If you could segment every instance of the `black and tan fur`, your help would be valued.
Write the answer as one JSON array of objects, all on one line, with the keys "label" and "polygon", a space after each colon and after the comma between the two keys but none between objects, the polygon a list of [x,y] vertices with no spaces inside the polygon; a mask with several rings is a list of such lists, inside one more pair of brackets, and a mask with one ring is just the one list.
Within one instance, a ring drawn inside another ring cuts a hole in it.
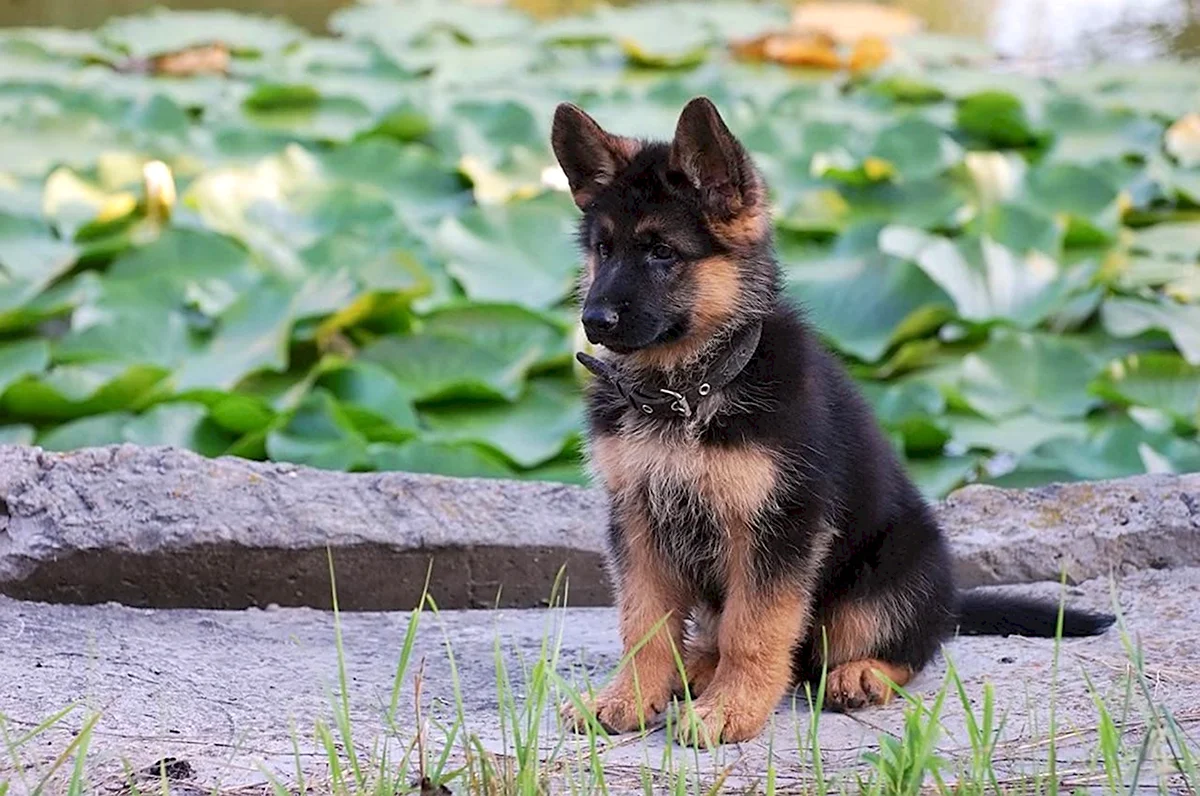
[{"label": "black and tan fur", "polygon": [[[682,390],[694,383],[744,326],[762,323],[761,338],[747,366],[727,386],[707,396],[691,416],[640,413],[606,380],[594,379],[588,395],[589,458],[611,501],[610,550],[625,653],[650,637],[589,708],[613,731],[631,731],[662,710],[680,689],[675,650],[683,656],[698,723],[681,722],[681,740],[737,742],[757,735],[791,685],[828,667],[827,706],[845,710],[886,701],[891,693],[881,675],[903,687],[953,632],[1054,634],[1057,606],[955,591],[943,535],[848,375],[782,295],[766,189],[752,162],[709,101],[700,97],[684,107],[671,143],[649,142],[612,135],[572,104],[557,108],[552,144],[582,214],[579,236],[586,262],[581,281],[584,327],[625,381]],[[1066,635],[1101,633],[1112,618],[1067,610]],[[569,708],[567,717],[578,726],[585,719]]]}]

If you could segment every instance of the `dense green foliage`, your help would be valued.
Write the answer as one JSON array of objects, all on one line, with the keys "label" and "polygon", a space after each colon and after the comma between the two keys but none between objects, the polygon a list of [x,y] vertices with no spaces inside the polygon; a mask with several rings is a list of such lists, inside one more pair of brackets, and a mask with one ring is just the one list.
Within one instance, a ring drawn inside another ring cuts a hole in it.
[{"label": "dense green foliage", "polygon": [[[315,38],[283,22],[219,13],[166,13],[116,20],[94,33],[10,30],[0,35],[0,439],[63,449],[125,440],[348,469],[386,469],[579,481],[580,376],[572,367],[575,208],[554,183],[547,128],[556,102],[573,99],[618,133],[667,136],[684,101],[707,93],[753,150],[775,190],[779,249],[793,291],[832,346],[844,355],[928,494],[977,478],[1023,484],[1200,467],[1200,134],[1182,128],[1164,144],[1167,127],[1200,104],[1200,68],[1152,63],[1041,79],[997,71],[969,46],[924,35],[904,40],[885,67],[868,76],[744,64],[731,60],[724,41],[787,24],[782,7],[714,3],[642,7],[538,24],[512,10],[439,1],[404,10],[368,4],[334,15],[335,38]],[[127,67],[145,58],[217,39],[232,51],[230,75],[159,76]],[[181,198],[164,226],[141,190],[143,164],[152,157],[170,164]]]}]

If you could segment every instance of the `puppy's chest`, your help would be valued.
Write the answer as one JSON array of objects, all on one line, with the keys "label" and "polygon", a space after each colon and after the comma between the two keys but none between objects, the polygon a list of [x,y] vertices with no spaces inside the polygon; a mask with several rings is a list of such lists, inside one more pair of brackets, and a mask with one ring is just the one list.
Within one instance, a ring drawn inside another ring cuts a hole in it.
[{"label": "puppy's chest", "polygon": [[685,431],[666,430],[658,433],[639,432],[600,436],[592,440],[590,448],[592,466],[614,499],[645,511],[657,526],[666,527],[701,522],[730,530],[731,526],[749,524],[771,500],[776,486],[776,469],[772,455],[756,447],[706,444]]}]

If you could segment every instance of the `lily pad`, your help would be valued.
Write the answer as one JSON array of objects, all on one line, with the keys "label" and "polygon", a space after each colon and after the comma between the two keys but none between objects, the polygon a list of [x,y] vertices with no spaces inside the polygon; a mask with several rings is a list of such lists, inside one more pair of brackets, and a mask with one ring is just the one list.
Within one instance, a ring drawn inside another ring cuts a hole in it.
[{"label": "lily pad", "polygon": [[1052,215],[1060,215],[1068,222],[1067,239],[1068,245],[1074,241],[1090,244],[1107,242],[1115,233],[1121,216],[1118,202],[1119,188],[1102,168],[1068,164],[1040,166],[1029,171],[1025,180],[1024,197],[1030,206]]},{"label": "lily pad", "polygon": [[1132,245],[1133,250],[1161,257],[1191,262],[1200,262],[1200,222],[1188,222],[1186,223],[1170,223],[1154,225],[1138,231],[1135,236]]},{"label": "lily pad", "polygon": [[1027,116],[1023,103],[1014,95],[1001,91],[983,91],[963,98],[958,105],[956,121],[959,128],[969,137],[998,148],[1020,148],[1035,145],[1042,140],[1041,134],[1035,130]]},{"label": "lily pad", "polygon": [[179,11],[158,8],[146,14],[112,19],[97,32],[100,38],[136,56],[146,57],[183,50],[190,47],[217,42],[223,43],[236,53],[256,56],[279,51],[306,37],[301,29],[282,19],[244,14],[225,10]]},{"label": "lily pad", "polygon": [[1121,111],[1101,107],[1082,96],[1059,96],[1048,102],[1044,114],[1044,124],[1055,132],[1055,140],[1047,156],[1049,162],[1088,165],[1131,157],[1145,157],[1157,149],[1162,133],[1162,125],[1156,121]]},{"label": "lily pad", "polygon": [[69,270],[80,252],[75,245],[53,238],[45,228],[36,221],[0,215],[0,328],[4,327],[5,313],[19,309]]},{"label": "lily pad", "polygon": [[560,379],[539,379],[530,383],[526,392],[514,404],[460,405],[432,408],[422,411],[422,416],[434,432],[433,440],[449,442],[476,442],[485,444],[500,452],[521,467],[534,467],[558,456],[580,431],[582,404],[577,389],[572,382]]},{"label": "lily pad", "polygon": [[962,149],[938,127],[929,121],[918,116],[911,116],[880,132],[872,150],[872,155],[894,165],[904,179],[925,179],[936,177],[962,158]]},{"label": "lily pad", "polygon": [[1104,397],[1121,403],[1159,410],[1193,427],[1200,426],[1200,366],[1190,364],[1177,354],[1164,352],[1147,352],[1132,355],[1112,363],[1095,385],[1096,392]]},{"label": "lily pad", "polygon": [[34,339],[8,342],[0,342],[0,397],[9,385],[23,377],[40,375],[48,367],[50,347],[45,340]]},{"label": "lily pad", "polygon": [[969,482],[978,468],[979,462],[977,457],[969,455],[929,458],[910,458],[905,461],[905,469],[927,500],[941,500],[954,490]]},{"label": "lily pad", "polygon": [[1044,417],[1061,419],[1082,417],[1099,402],[1088,392],[1087,385],[1100,368],[1084,347],[1069,339],[1038,334],[996,331],[986,346],[964,358],[962,367],[961,390],[963,397],[974,410],[989,418],[998,419],[1025,411],[1032,411]]},{"label": "lily pad", "polygon": [[469,398],[516,400],[521,393],[524,378],[536,358],[532,355],[523,360],[511,361],[491,349],[457,337],[424,334],[400,337],[385,337],[363,349],[359,355],[363,360],[383,366],[396,378],[402,389],[416,401],[428,401]]},{"label": "lily pad", "polygon": [[13,424],[11,425],[0,425],[0,445],[29,445],[34,442],[36,435],[36,430],[33,426],[25,424]]},{"label": "lily pad", "polygon": [[325,390],[317,389],[308,395],[280,427],[268,433],[266,441],[267,452],[274,460],[294,462],[324,469],[349,470],[363,466],[367,460],[367,440],[358,431],[334,398]]},{"label": "lily pad", "polygon": [[1021,256],[987,237],[957,241],[905,227],[889,226],[880,231],[879,248],[887,254],[913,261],[953,299],[959,315],[966,320],[979,322],[1005,320],[1029,329],[1045,318],[1063,301],[1069,288],[1058,262],[1034,250]]},{"label": "lily pad", "polygon": [[1155,471],[1161,472],[1164,463],[1173,472],[1193,472],[1200,463],[1200,443],[1165,433],[1148,431],[1127,419],[1103,426],[1089,437],[1061,438],[1046,442],[1021,458],[1013,472],[989,480],[997,485],[1016,488],[1042,485],[1050,481],[1061,482],[1120,478]]},{"label": "lily pad", "polygon": [[946,230],[960,227],[963,217],[963,208],[967,206],[968,198],[961,186],[945,178],[926,180],[910,180],[900,183],[885,181],[863,186],[846,186],[840,189],[841,194],[850,207],[849,221],[856,223],[871,221],[897,224],[929,230]]},{"label": "lily pad", "polygon": [[1022,455],[1052,440],[1067,439],[1082,439],[1089,433],[1089,427],[1085,422],[1077,420],[1059,420],[1028,413],[1015,415],[997,420],[983,417],[954,414],[947,415],[946,421],[951,431],[952,444],[971,450]]},{"label": "lily pad", "polygon": [[332,31],[346,37],[407,44],[435,32],[448,32],[471,42],[516,38],[530,27],[530,20],[518,10],[502,6],[448,3],[437,0],[415,0],[402,6],[379,3],[354,6],[337,11],[330,17],[329,26]]},{"label": "lily pad", "polygon": [[38,446],[51,451],[66,451],[117,444],[125,441],[123,432],[126,425],[134,416],[125,412],[111,412],[82,418],[62,424],[40,435],[37,440]]},{"label": "lily pad", "polygon": [[438,227],[437,238],[439,248],[447,258],[447,269],[461,284],[468,297],[476,301],[520,304],[535,309],[550,307],[560,302],[571,292],[579,262],[574,236],[574,212],[569,199],[558,195],[548,195],[537,199],[500,206],[472,207],[459,218],[448,218]]},{"label": "lily pad", "polygon": [[368,455],[373,469],[383,471],[398,471],[455,477],[498,478],[511,478],[516,474],[502,457],[485,448],[470,444],[445,444],[417,440],[401,445],[378,443],[369,446]]},{"label": "lily pad", "polygon": [[1130,298],[1112,298],[1101,306],[1101,319],[1107,332],[1116,337],[1131,337],[1154,331],[1162,331],[1166,333],[1189,364],[1200,365],[1200,305],[1181,304],[1167,300],[1154,302]]},{"label": "lily pad", "polygon": [[88,363],[90,364],[56,366],[37,378],[27,377],[12,384],[0,399],[0,409],[6,417],[36,421],[61,421],[136,407],[153,397],[154,391],[166,374],[159,368],[144,366],[127,367],[116,363]]},{"label": "lily pad", "polygon": [[946,410],[946,399],[934,385],[916,381],[894,383],[888,386],[872,383],[862,385],[866,395],[871,402],[877,418],[885,429],[901,437],[906,454],[917,457],[935,456],[941,452],[950,435],[945,423],[940,417]]},{"label": "lily pad", "polygon": [[790,294],[804,305],[817,328],[841,350],[869,362],[878,361],[893,345],[926,332],[951,316],[954,308],[946,293],[915,265],[905,261],[876,254],[859,257],[813,261],[803,266],[786,269]]},{"label": "lily pad", "polygon": [[220,316],[216,326],[195,356],[189,358],[175,374],[174,385],[180,391],[205,387],[227,390],[235,386],[242,378],[261,370],[283,371],[288,363],[288,350],[293,313],[291,292],[284,284],[265,283],[240,297]]},{"label": "lily pad", "polygon": [[545,316],[516,305],[492,304],[474,304],[442,308],[424,317],[422,324],[426,332],[448,338],[458,338],[492,351],[508,362],[532,362],[541,367],[560,366],[569,363],[572,355],[568,330],[561,324]]},{"label": "lily pad", "polygon": [[152,284],[113,279],[97,284],[96,295],[90,297],[75,309],[70,329],[57,342],[54,348],[55,359],[64,362],[97,361],[134,365],[150,364],[169,370],[179,367],[197,350],[182,294],[174,307],[159,299]]},{"label": "lily pad", "polygon": [[316,387],[327,391],[339,401],[347,417],[370,440],[403,440],[416,434],[419,426],[418,418],[410,395],[406,393],[397,379],[383,367],[363,360],[333,367],[322,373],[315,382]]},{"label": "lily pad", "polygon": [[329,174],[340,179],[351,180],[376,186],[384,190],[402,216],[415,222],[429,222],[460,210],[470,198],[466,183],[454,168],[450,167],[427,148],[414,145],[404,145],[382,138],[374,137],[334,149],[319,156]]},{"label": "lily pad", "polygon": [[207,408],[202,405],[186,403],[163,403],[155,406],[138,416],[127,421],[121,429],[121,436],[124,441],[145,446],[155,446],[166,445],[194,451],[206,456],[216,456],[224,453],[234,441],[234,437],[209,419]]}]

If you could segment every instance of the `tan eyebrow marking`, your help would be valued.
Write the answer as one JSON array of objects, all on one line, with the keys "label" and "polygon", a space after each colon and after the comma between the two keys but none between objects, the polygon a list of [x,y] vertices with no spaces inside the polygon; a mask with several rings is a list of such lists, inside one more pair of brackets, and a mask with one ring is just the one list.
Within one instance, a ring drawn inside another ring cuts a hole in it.
[{"label": "tan eyebrow marking", "polygon": [[656,234],[665,238],[665,231],[658,218],[650,217],[644,217],[638,221],[635,225],[634,231],[635,235]]},{"label": "tan eyebrow marking", "polygon": [[614,223],[610,217],[602,215],[597,215],[594,222],[597,229],[603,236],[611,236],[614,231]]}]

